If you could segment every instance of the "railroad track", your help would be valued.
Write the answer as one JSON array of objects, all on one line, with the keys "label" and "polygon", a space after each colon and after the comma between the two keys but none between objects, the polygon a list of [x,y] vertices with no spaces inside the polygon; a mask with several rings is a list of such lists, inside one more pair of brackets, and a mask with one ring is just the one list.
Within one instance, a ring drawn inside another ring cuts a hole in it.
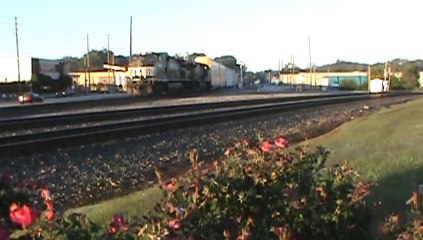
[{"label": "railroad track", "polygon": [[[197,126],[273,113],[294,110],[300,108],[308,108],[332,104],[356,101],[382,97],[398,96],[412,93],[398,93],[385,95],[353,94],[342,96],[338,95],[332,96],[326,96],[284,99],[272,99],[250,100],[246,101],[208,104],[196,104],[184,106],[167,107],[131,110],[125,110],[109,112],[85,114],[74,116],[59,116],[51,118],[28,119],[16,120],[21,121],[19,125],[30,126],[31,122],[38,126],[47,126],[47,124],[59,124],[70,121],[77,122],[89,121],[93,119],[115,118],[119,118],[144,114],[157,115],[159,111],[168,114],[169,112],[176,113],[179,111],[184,113],[168,116],[157,116],[152,119],[137,120],[124,122],[106,123],[95,126],[77,127],[68,129],[11,136],[0,137],[0,151],[2,156],[15,156],[53,149],[60,147],[77,146],[97,142],[103,142],[128,137],[169,130],[173,129]],[[3,121],[0,124],[0,129],[4,129],[18,127],[19,124]],[[199,108],[203,111],[198,112]]]},{"label": "railroad track", "polygon": [[[37,117],[21,117],[5,119],[0,119],[0,133],[6,131],[10,132],[47,127],[51,127],[96,122],[107,120],[116,120],[134,118],[139,117],[156,116],[164,114],[172,114],[184,112],[193,112],[205,110],[229,108],[242,106],[264,104],[278,103],[297,100],[302,100],[324,98],[337,96],[341,96],[338,94],[333,95],[313,95],[289,97],[283,97],[234,101],[206,103],[188,104],[172,106],[153,107],[143,108],[106,111],[68,114]],[[342,96],[353,96],[362,95],[364,94],[351,93],[347,94],[342,94]]]}]

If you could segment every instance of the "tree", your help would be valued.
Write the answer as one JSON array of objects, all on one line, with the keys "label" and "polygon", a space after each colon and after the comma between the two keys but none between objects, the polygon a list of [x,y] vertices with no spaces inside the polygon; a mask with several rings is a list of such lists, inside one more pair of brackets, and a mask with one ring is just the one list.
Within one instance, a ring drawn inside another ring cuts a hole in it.
[{"label": "tree", "polygon": [[405,88],[403,82],[404,81],[402,81],[398,78],[396,76],[392,76],[391,78],[390,87],[391,89],[396,90],[404,90]]},{"label": "tree", "polygon": [[129,62],[129,59],[127,57],[120,55],[119,55],[115,57],[115,64],[121,66],[127,66]]},{"label": "tree", "polygon": [[414,89],[419,87],[419,83],[418,81],[420,77],[419,71],[418,67],[414,64],[407,64],[404,68],[402,74],[402,78],[404,86],[407,89]]},{"label": "tree", "polygon": [[229,68],[234,69],[234,70],[238,68],[237,63],[237,61],[235,57],[230,55],[226,55],[226,56],[217,57],[213,60]]},{"label": "tree", "polygon": [[73,57],[67,56],[61,59],[62,63],[63,62],[69,63],[69,70],[72,71],[83,71],[84,69],[84,61],[80,58]]},{"label": "tree", "polygon": [[384,66],[382,65],[375,65],[377,66],[372,66],[371,69],[371,79],[379,78],[380,79],[384,79]]},{"label": "tree", "polygon": [[357,87],[357,83],[352,79],[348,79],[341,81],[339,85],[339,88],[342,90],[356,90],[358,86]]}]

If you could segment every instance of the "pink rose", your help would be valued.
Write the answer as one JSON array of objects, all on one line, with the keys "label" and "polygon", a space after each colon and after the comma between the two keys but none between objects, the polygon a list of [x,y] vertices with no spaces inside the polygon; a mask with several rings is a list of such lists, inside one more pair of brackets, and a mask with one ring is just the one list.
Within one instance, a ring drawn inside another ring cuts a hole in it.
[{"label": "pink rose", "polygon": [[180,228],[182,224],[181,223],[179,220],[171,220],[170,222],[169,220],[168,227],[175,230],[176,230]]},{"label": "pink rose", "polygon": [[43,189],[41,192],[41,196],[45,201],[46,199],[46,201],[50,199],[50,191],[47,189]]},{"label": "pink rose", "polygon": [[118,215],[114,215],[112,218],[112,222],[109,227],[108,232],[113,235],[117,234],[117,233],[120,229],[124,231],[127,231],[129,228],[126,224],[123,218],[123,216]]},{"label": "pink rose", "polygon": [[274,142],[277,147],[282,148],[287,148],[288,146],[288,140],[286,138],[280,137],[276,139],[275,138]]}]

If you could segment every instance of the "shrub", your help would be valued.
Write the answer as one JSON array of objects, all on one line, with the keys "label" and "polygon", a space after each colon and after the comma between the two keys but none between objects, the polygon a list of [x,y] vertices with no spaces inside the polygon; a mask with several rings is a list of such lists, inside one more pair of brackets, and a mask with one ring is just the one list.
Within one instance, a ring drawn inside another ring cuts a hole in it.
[{"label": "shrub", "polygon": [[413,192],[413,193],[410,199],[405,203],[411,207],[408,211],[402,214],[398,213],[394,213],[389,216],[382,225],[379,230],[383,234],[385,238],[402,240],[406,240],[423,239],[423,222],[422,207],[421,197],[417,190]]},{"label": "shrub", "polygon": [[[271,141],[265,140],[258,144],[251,145],[245,141],[237,144],[225,152],[226,157],[225,161],[206,164],[200,161],[196,151],[190,152],[191,169],[183,176],[165,181],[157,170],[159,185],[163,190],[165,198],[157,204],[155,211],[146,216],[126,222],[122,216],[114,216],[109,226],[103,227],[99,226],[80,214],[72,214],[64,218],[54,212],[52,199],[46,189],[35,190],[35,194],[15,188],[20,183],[11,178],[11,174],[4,174],[0,183],[0,236],[7,240],[9,234],[20,229],[24,230],[19,239],[238,239],[370,239],[370,212],[365,199],[373,184],[358,181],[358,175],[345,164],[339,166],[327,167],[326,162],[329,153],[322,147],[308,153],[299,148],[292,152],[287,152],[288,141],[282,137]],[[36,200],[41,197],[42,201]]]},{"label": "shrub", "polygon": [[341,81],[339,85],[339,88],[342,90],[356,90],[358,86],[357,87],[357,83],[353,80],[351,79],[347,79],[342,81]]},{"label": "shrub", "polygon": [[291,153],[286,150],[279,139],[273,142],[264,140],[260,147],[252,147],[246,142],[237,144],[226,152],[227,159],[220,163],[215,161],[210,167],[199,161],[196,151],[190,154],[192,167],[185,176],[164,182],[159,173],[157,173],[160,185],[167,193],[166,198],[158,205],[156,211],[160,214],[147,218],[149,222],[146,232],[152,231],[155,235],[172,239],[368,239],[370,235],[369,227],[370,215],[365,198],[369,194],[372,183],[357,182],[357,174],[346,165],[330,167],[325,166],[328,153],[324,148],[317,148],[314,152],[307,153],[300,148]]},{"label": "shrub", "polygon": [[391,85],[391,89],[396,90],[402,90],[406,89],[403,82],[398,79],[397,77],[393,76],[391,80],[390,87]]}]

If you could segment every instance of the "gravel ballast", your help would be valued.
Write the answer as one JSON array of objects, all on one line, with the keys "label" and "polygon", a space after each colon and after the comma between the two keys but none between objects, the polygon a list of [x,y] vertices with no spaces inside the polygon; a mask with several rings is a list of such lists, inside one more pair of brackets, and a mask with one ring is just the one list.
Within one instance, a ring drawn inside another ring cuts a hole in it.
[{"label": "gravel ballast", "polygon": [[191,149],[197,149],[202,160],[208,161],[220,158],[227,147],[233,146],[234,142],[244,139],[254,139],[259,135],[268,138],[274,138],[280,136],[285,136],[292,142],[297,142],[320,135],[333,129],[345,122],[371,113],[388,106],[419,98],[421,96],[402,96],[339,104],[309,109],[303,109],[252,118],[185,129],[180,129],[132,138],[115,140],[111,142],[88,145],[64,149],[57,149],[42,153],[14,158],[0,158],[1,171],[10,171],[22,184],[29,185],[35,188],[47,187],[52,191],[56,205],[65,208],[94,203],[104,199],[115,197],[144,187],[155,182],[154,167],[157,166],[169,175],[179,173],[189,164],[187,154]]}]

